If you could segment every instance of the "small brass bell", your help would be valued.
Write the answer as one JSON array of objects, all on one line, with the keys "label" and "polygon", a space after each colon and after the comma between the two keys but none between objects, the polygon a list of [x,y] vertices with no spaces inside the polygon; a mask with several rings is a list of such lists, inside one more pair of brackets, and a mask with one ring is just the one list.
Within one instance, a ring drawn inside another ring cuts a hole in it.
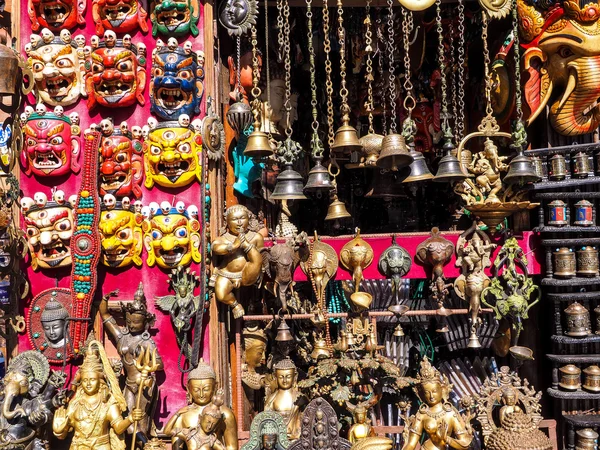
[{"label": "small brass bell", "polygon": [[535,171],[532,163],[529,157],[525,156],[522,150],[520,149],[517,155],[511,161],[509,165],[509,171],[502,181],[509,185],[524,185],[531,182],[532,183],[540,180],[540,178]]},{"label": "small brass bell", "polygon": [[277,329],[277,334],[274,340],[279,344],[283,344],[288,343],[294,340],[286,321],[283,318],[280,324]]},{"label": "small brass bell", "polygon": [[407,174],[406,178],[403,179],[402,183],[407,183],[423,181],[431,179],[435,177],[431,174],[424,157],[421,152],[417,152],[414,148],[414,144],[410,144],[410,154],[413,158],[413,162],[411,163],[409,167],[404,169],[402,175]]},{"label": "small brass bell", "polygon": [[354,346],[356,344],[356,340],[354,334],[352,333],[347,333],[346,340],[347,346],[350,347]]},{"label": "small brass bell", "polygon": [[243,154],[248,157],[254,158],[267,157],[273,155],[273,150],[267,134],[261,131],[256,127],[249,136]]},{"label": "small brass bell", "polygon": [[351,214],[347,210],[345,204],[338,199],[337,194],[334,194],[333,199],[328,208],[327,214],[325,218],[326,221],[330,221],[339,219],[350,218]]},{"label": "small brass bell", "polygon": [[275,200],[292,200],[299,199],[297,200],[307,199],[303,192],[302,176],[292,168],[292,165],[284,165],[284,169],[277,177],[277,181],[274,189],[271,198]]},{"label": "small brass bell", "polygon": [[316,337],[314,345],[313,350],[310,356],[315,360],[317,360],[321,357],[325,358],[329,358],[331,356],[325,340],[322,336],[320,337]]},{"label": "small brass bell", "polygon": [[393,335],[395,337],[401,337],[405,336],[405,334],[401,325],[399,323],[395,328]]},{"label": "small brass bell", "polygon": [[230,106],[230,107],[226,114],[227,120],[229,124],[238,135],[248,128],[252,122],[253,118],[252,111],[249,105],[241,100],[241,97],[238,93],[238,101]]},{"label": "small brass bell", "polygon": [[381,152],[377,161],[376,166],[385,170],[396,171],[411,164],[414,158],[409,153],[403,136],[399,134],[388,134],[383,138],[381,146]]},{"label": "small brass bell", "polygon": [[443,183],[464,180],[467,176],[462,169],[461,165],[456,156],[452,156],[452,152],[455,148],[450,139],[447,139],[443,147],[446,152],[445,156],[441,158],[438,167],[438,171],[431,181]]},{"label": "small brass bell", "polygon": [[321,164],[321,158],[315,158],[315,164],[313,168],[309,171],[307,183],[304,187],[304,193],[316,193],[318,194],[323,192],[332,190],[334,187],[331,180],[328,170]]},{"label": "small brass bell", "polygon": [[354,152],[358,152],[362,151],[362,146],[359,141],[356,129],[349,124],[349,116],[345,112],[343,115],[342,124],[336,131],[333,144],[330,149],[335,153],[349,154]]},{"label": "small brass bell", "polygon": [[366,135],[361,137],[359,141],[362,147],[362,153],[364,160],[364,165],[367,167],[376,167],[376,163],[382,148],[382,143],[384,136],[374,133],[370,133]]}]

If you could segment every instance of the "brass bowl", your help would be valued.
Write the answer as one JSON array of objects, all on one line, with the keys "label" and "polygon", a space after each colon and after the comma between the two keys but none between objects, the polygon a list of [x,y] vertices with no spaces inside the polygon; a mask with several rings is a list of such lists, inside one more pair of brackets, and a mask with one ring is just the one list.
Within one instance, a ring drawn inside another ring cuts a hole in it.
[{"label": "brass bowl", "polygon": [[399,317],[406,313],[410,308],[406,305],[395,304],[397,305],[393,305],[388,308],[388,311],[392,312],[396,317]]},{"label": "brass bowl", "polygon": [[352,304],[355,308],[356,312],[360,312],[368,310],[373,300],[372,295],[366,292],[356,292],[350,295],[350,300]]},{"label": "brass bowl", "polygon": [[509,348],[510,355],[511,354],[515,359],[524,361],[527,360],[534,360],[533,355],[533,350],[527,347],[521,346],[513,346]]}]

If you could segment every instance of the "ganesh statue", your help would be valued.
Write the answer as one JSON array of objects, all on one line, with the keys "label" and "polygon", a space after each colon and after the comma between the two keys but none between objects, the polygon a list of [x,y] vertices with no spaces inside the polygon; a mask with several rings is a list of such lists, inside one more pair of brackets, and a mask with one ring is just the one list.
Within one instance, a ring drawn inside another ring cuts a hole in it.
[{"label": "ganesh statue", "polygon": [[145,186],[150,189],[155,183],[162,187],[175,188],[187,186],[196,180],[202,183],[202,138],[200,133],[196,132],[190,122],[189,116],[182,114],[177,121],[170,121],[157,123],[152,117],[149,121],[149,127],[148,136],[143,145],[145,172]]},{"label": "ganesh statue", "polygon": [[96,28],[97,34],[102,34],[107,30],[111,30],[117,33],[126,33],[135,32],[138,28],[144,33],[148,33],[148,26],[146,20],[147,16],[147,12],[144,8],[143,3],[139,0],[92,0],[92,14]]},{"label": "ganesh statue", "polygon": [[84,65],[84,56],[85,36],[79,35],[73,38],[70,32],[63,29],[58,37],[48,29],[44,28],[40,35],[32,34],[29,43],[25,45],[25,51],[28,57],[27,62],[32,71],[36,89],[41,102],[53,106],[59,105],[63,107],[75,104],[81,96],[86,95],[83,79]]},{"label": "ganesh statue", "polygon": [[600,96],[600,36],[598,32],[600,9],[597,3],[568,0],[557,2],[538,2],[523,0],[517,0],[520,23],[520,32],[525,50],[523,54],[524,68],[529,75],[524,87],[526,103],[531,112],[528,120],[530,124],[549,106],[548,118],[553,128],[559,133],[566,136],[573,136],[591,133],[597,129],[600,124],[600,105],[597,100]]},{"label": "ganesh statue", "polygon": [[54,269],[71,266],[72,258],[70,243],[73,232],[73,210],[76,200],[75,194],[66,200],[64,192],[60,190],[53,190],[52,200],[48,200],[47,195],[42,192],[36,192],[33,198],[25,197],[21,199],[21,208],[26,228],[26,237],[31,259],[32,270],[45,269]]},{"label": "ganesh statue", "polygon": [[104,33],[102,41],[98,36],[92,36],[90,52],[85,61],[85,84],[88,97],[88,109],[92,110],[98,105],[111,108],[120,108],[132,106],[138,103],[143,106],[145,101],[143,96],[146,82],[146,48],[144,44],[135,45],[128,34],[121,39],[117,39],[114,31],[108,30]]},{"label": "ganesh statue", "polygon": [[187,41],[179,47],[176,38],[169,38],[167,44],[156,48],[152,53],[152,67],[150,89],[151,112],[165,120],[177,120],[183,113],[190,118],[200,113],[200,106],[204,88],[202,83],[204,76],[203,57],[199,57],[192,49],[191,41]]},{"label": "ganesh statue", "polygon": [[189,33],[194,37],[198,36],[199,32],[198,25],[200,13],[200,9],[198,0],[154,0],[151,5],[152,36],[155,37],[159,34],[163,36],[179,37],[187,35]]},{"label": "ganesh statue", "polygon": [[114,126],[111,118],[100,121],[100,127],[102,138],[100,147],[99,172],[99,190],[101,197],[110,194],[117,198],[134,197],[139,199],[142,195],[141,186],[144,172],[141,137],[139,127],[131,127],[135,134],[130,131],[126,122],[122,122],[118,128]]},{"label": "ganesh statue", "polygon": [[189,205],[186,210],[184,202],[179,201],[174,207],[167,201],[163,201],[160,205],[154,201],[141,209],[144,219],[142,223],[143,239],[147,254],[147,264],[150,268],[156,265],[164,269],[171,269],[181,266],[187,266],[193,261],[200,264],[201,258],[201,236],[200,223],[198,219],[198,208],[194,205]]},{"label": "ganesh statue", "polygon": [[102,256],[101,261],[106,266],[114,268],[128,267],[133,264],[140,267],[142,263],[141,255],[143,247],[142,232],[141,226],[143,218],[141,212],[135,213],[135,206],[131,205],[129,198],[125,197],[119,202],[112,194],[106,194],[103,198],[99,227],[101,236]]},{"label": "ganesh statue", "polygon": [[22,117],[24,121],[22,128],[24,139],[24,149],[21,153],[20,157],[23,170],[27,175],[33,174],[38,177],[55,177],[79,172],[80,145],[79,140],[80,131],[78,114],[74,112],[68,116],[64,114],[62,106],[56,106],[53,112],[47,112],[45,105],[39,103],[34,111],[31,107],[27,107]]},{"label": "ganesh statue", "polygon": [[27,5],[27,10],[31,23],[31,27],[33,31],[37,31],[41,28],[47,28],[53,31],[70,30],[79,25],[85,24],[85,20],[84,15],[86,7],[86,0],[28,0]]}]

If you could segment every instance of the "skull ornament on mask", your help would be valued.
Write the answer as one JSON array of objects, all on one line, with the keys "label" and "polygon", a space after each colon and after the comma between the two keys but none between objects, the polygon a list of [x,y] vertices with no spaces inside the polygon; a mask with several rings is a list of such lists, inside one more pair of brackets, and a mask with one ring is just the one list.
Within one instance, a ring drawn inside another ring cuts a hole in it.
[{"label": "skull ornament on mask", "polygon": [[37,31],[41,28],[47,28],[53,31],[67,30],[71,30],[79,24],[85,24],[84,14],[86,7],[86,0],[28,0],[28,14],[31,21],[31,27],[33,31]]},{"label": "skull ornament on mask", "polygon": [[[528,121],[528,125],[550,106],[548,116],[550,123],[557,132],[566,136],[573,136],[591,133],[600,126],[600,105],[597,100],[600,96],[600,35],[598,31],[600,16],[600,10],[597,3],[590,3],[567,0],[558,3],[550,2],[529,2],[518,0],[517,5],[520,21],[520,31],[526,50],[523,54],[524,69],[530,74],[524,86],[525,100],[531,112]],[[550,5],[546,9],[541,5]]]},{"label": "skull ornament on mask", "polygon": [[197,55],[192,52],[188,52],[182,47],[172,48],[168,46],[153,52],[152,63],[152,72],[150,84],[150,92],[151,112],[166,120],[177,120],[181,114],[185,114],[191,118],[200,112],[200,104],[204,89],[203,85],[204,71],[203,65],[198,64]]},{"label": "skull ornament on mask", "polygon": [[124,206],[122,202],[117,202],[111,209],[103,204],[99,226],[101,237],[102,256],[101,261],[106,266],[114,268],[120,268],[132,265],[141,266],[142,262],[141,256],[143,245],[141,224],[143,219],[141,214],[134,212],[134,208]]},{"label": "skull ornament on mask", "polygon": [[133,138],[131,132],[125,132],[120,128],[114,128],[110,134],[103,136],[100,148],[99,175],[99,181],[100,195],[111,194],[119,198],[129,196],[138,198],[142,197],[141,185],[144,171],[143,167],[142,146],[140,141]]},{"label": "skull ornament on mask", "polygon": [[164,187],[183,187],[188,185],[196,179],[202,183],[202,167],[201,162],[202,142],[201,135],[195,132],[192,127],[185,128],[180,126],[178,122],[161,122],[149,132],[147,140],[143,144],[145,172],[146,176],[145,184],[146,188],[152,188],[155,183]]},{"label": "skull ornament on mask", "polygon": [[106,30],[111,30],[117,33],[128,33],[135,30],[139,27],[144,34],[149,30],[146,22],[147,12],[143,7],[141,1],[135,0],[92,0],[92,13],[96,28],[97,34],[102,34]]},{"label": "skull ornament on mask", "polygon": [[196,0],[156,0],[152,3],[151,10],[152,34],[154,38],[159,34],[166,36],[175,36],[177,37],[186,35],[190,32],[195,38],[199,33],[198,27],[199,15],[199,2]]},{"label": "skull ornament on mask", "polygon": [[85,62],[85,83],[88,96],[88,109],[92,110],[97,105],[108,107],[126,107],[134,105],[136,101],[143,106],[145,101],[143,95],[146,81],[145,56],[144,52],[138,52],[138,48],[133,44],[125,48],[121,39],[115,39],[112,30],[105,33],[106,40],[99,41],[97,48],[94,48],[89,57]]},{"label": "skull ornament on mask", "polygon": [[21,154],[21,162],[24,172],[28,175],[33,174],[40,177],[59,176],[72,172],[77,173],[81,170],[78,162],[80,153],[79,137],[80,131],[79,126],[73,125],[70,118],[65,115],[58,116],[50,111],[41,115],[37,112],[29,115],[23,127],[24,145],[24,150]]},{"label": "skull ornament on mask", "polygon": [[142,223],[142,227],[144,234],[144,244],[148,255],[147,260],[147,265],[152,268],[155,264],[164,269],[170,269],[180,266],[188,266],[192,260],[197,263],[201,262],[200,243],[200,222],[196,219],[189,217],[186,211],[182,213],[175,208],[170,208],[166,215],[159,207],[154,214],[150,214]]},{"label": "skull ornament on mask", "polygon": [[73,231],[73,216],[71,204],[66,203],[60,204],[54,201],[43,202],[45,195],[36,195],[35,203],[28,198],[24,198],[21,203],[30,206],[22,210],[26,227],[26,236],[33,270],[44,269],[52,269],[70,266],[72,262],[70,246],[70,242]]},{"label": "skull ornament on mask", "polygon": [[36,88],[42,102],[54,106],[60,105],[64,107],[76,103],[81,95],[86,96],[82,75],[83,71],[83,60],[77,43],[68,36],[64,40],[55,36],[49,30],[44,29],[47,39],[37,39],[38,35],[32,35],[32,39],[37,43],[30,48],[28,64],[32,71]]}]

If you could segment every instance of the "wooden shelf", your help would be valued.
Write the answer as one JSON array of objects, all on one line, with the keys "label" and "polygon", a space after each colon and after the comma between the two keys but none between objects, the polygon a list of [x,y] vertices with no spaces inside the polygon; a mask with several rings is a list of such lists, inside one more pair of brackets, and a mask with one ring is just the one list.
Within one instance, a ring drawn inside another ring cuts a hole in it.
[{"label": "wooden shelf", "polygon": [[600,299],[600,291],[594,291],[590,292],[575,292],[567,293],[569,292],[561,293],[546,293],[548,300],[555,301],[575,301],[579,302]]},{"label": "wooden shelf", "polygon": [[531,189],[536,191],[539,190],[558,189],[574,187],[587,185],[591,185],[600,183],[600,176],[589,176],[586,178],[568,178],[564,180],[558,181],[543,181],[536,183],[532,185]]},{"label": "wooden shelf", "polygon": [[534,192],[533,195],[536,200],[541,200],[548,199],[546,200],[563,199],[581,199],[596,198],[600,198],[600,192],[596,191],[590,191],[588,192]]},{"label": "wooden shelf", "polygon": [[565,364],[580,364],[591,363],[591,364],[600,362],[600,354],[574,355],[564,355],[548,354],[547,357],[549,359],[553,362]]},{"label": "wooden shelf", "polygon": [[562,416],[566,422],[576,427],[600,427],[600,414],[567,414],[563,412]]},{"label": "wooden shelf", "polygon": [[585,238],[579,238],[572,238],[542,239],[541,244],[545,246],[556,247],[563,247],[569,245],[583,245],[581,246],[588,245],[600,244],[600,237],[596,237],[592,238],[591,237]]},{"label": "wooden shelf", "polygon": [[565,287],[576,286],[581,286],[600,285],[600,277],[589,278],[585,278],[581,277],[581,278],[562,279],[552,278],[545,278],[541,280],[542,286]]},{"label": "wooden shelf", "polygon": [[564,335],[555,335],[551,336],[551,340],[556,343],[566,345],[572,345],[583,344],[596,343],[600,342],[600,335],[591,334],[585,337],[572,337]]},{"label": "wooden shelf", "polygon": [[565,226],[561,227],[555,226],[541,226],[536,228],[532,231],[543,233],[572,233],[576,234],[581,233],[600,233],[600,226],[591,226],[587,227],[579,226]]},{"label": "wooden shelf", "polygon": [[525,155],[530,156],[539,156],[553,154],[567,154],[580,152],[582,151],[587,152],[591,152],[600,150],[600,143],[586,143],[582,144],[575,144],[571,145],[561,146],[546,148],[534,149],[525,151]]},{"label": "wooden shelf", "polygon": [[581,390],[573,391],[565,391],[557,389],[552,388],[548,388],[547,391],[550,396],[554,398],[565,400],[600,400],[600,393],[593,393]]}]

